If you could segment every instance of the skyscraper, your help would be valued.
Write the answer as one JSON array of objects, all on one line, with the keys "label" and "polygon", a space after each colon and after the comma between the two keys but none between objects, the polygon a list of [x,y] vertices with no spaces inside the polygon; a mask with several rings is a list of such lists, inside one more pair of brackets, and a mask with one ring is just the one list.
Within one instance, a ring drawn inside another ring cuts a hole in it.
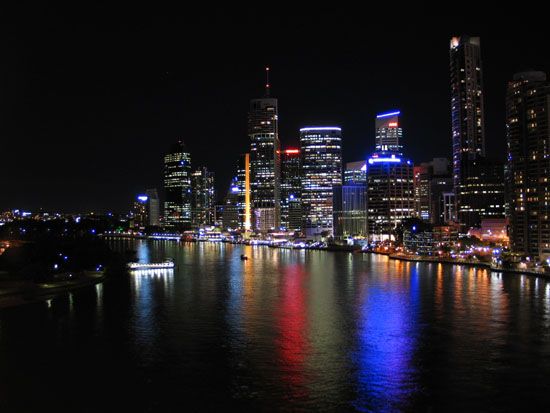
[{"label": "skyscraper", "polygon": [[397,225],[405,219],[415,216],[413,165],[411,161],[404,158],[402,151],[402,129],[400,125],[399,110],[377,115],[376,120],[376,150],[367,161],[367,199],[368,232],[370,241],[382,241],[394,239],[394,231]]},{"label": "skyscraper", "polygon": [[375,125],[376,130],[375,141],[375,152],[384,152],[401,153],[403,148],[401,141],[402,137],[402,129],[400,125],[400,111],[394,111],[377,115]]},{"label": "skyscraper", "polygon": [[164,188],[165,192],[164,213],[164,221],[167,226],[176,227],[182,227],[189,226],[191,222],[191,157],[182,140],[172,145],[169,151],[164,158]]},{"label": "skyscraper", "polygon": [[301,154],[299,149],[290,148],[281,151],[282,158],[281,163],[281,227],[290,231],[297,231],[301,230],[302,220],[301,195]]},{"label": "skyscraper", "polygon": [[[255,222],[255,229],[264,232],[280,227],[280,143],[278,133],[278,106],[277,99],[270,97],[270,88],[269,81],[267,79],[264,98],[250,100],[250,108],[248,116],[248,133],[250,142],[251,197]],[[269,74],[269,68],[266,68],[266,74]]]},{"label": "skyscraper", "polygon": [[368,214],[368,222],[369,240],[376,241],[394,240],[394,229],[405,219],[413,217],[415,213],[413,170],[412,162],[398,155],[380,156],[375,153],[368,160],[367,174]]},{"label": "skyscraper", "polygon": [[550,85],[544,72],[532,72],[517,73],[508,85],[506,101],[506,133],[508,153],[507,162],[507,186],[509,197],[510,238],[512,251],[529,256],[537,260],[550,260]]},{"label": "skyscraper", "polygon": [[320,235],[324,233],[331,234],[333,225],[332,205],[333,201],[333,186],[342,184],[342,138],[341,127],[307,127],[300,129],[300,138],[302,157],[302,204],[304,220],[303,232],[308,236]]},{"label": "skyscraper", "polygon": [[197,227],[214,224],[215,191],[214,184],[214,173],[210,171],[205,167],[201,167],[191,174],[192,192],[192,223],[194,227]]},{"label": "skyscraper", "polygon": [[479,37],[461,36],[452,38],[450,44],[451,111],[453,167],[453,177],[456,196],[458,220],[468,226],[476,224],[479,217],[472,214],[470,206],[474,202],[475,194],[463,187],[464,183],[472,173],[471,168],[477,168],[472,162],[485,155],[484,107],[483,100],[482,67],[481,60],[480,41]]}]

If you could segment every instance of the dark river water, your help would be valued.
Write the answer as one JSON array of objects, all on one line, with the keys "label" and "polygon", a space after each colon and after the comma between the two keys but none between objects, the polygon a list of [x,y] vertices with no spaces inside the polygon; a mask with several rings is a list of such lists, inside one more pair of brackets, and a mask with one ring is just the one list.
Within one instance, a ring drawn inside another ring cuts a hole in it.
[{"label": "dark river water", "polygon": [[[220,244],[179,244],[170,242],[116,241],[111,245],[121,250],[135,248],[141,261],[158,261],[170,256],[177,262],[177,269],[130,274],[48,300],[0,310],[0,411],[244,411],[550,411],[550,284],[545,280],[527,276],[507,275],[466,267],[394,261],[383,256],[313,251],[299,251]],[[241,262],[243,252],[251,258]]]}]

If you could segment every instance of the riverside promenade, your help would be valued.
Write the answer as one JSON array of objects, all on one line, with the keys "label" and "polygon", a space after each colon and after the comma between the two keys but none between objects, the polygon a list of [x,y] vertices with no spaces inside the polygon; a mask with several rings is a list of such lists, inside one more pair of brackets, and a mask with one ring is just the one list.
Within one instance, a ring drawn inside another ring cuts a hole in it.
[{"label": "riverside promenade", "polygon": [[532,268],[519,269],[513,268],[505,268],[496,266],[491,263],[461,259],[454,259],[425,256],[415,256],[397,253],[385,254],[391,259],[419,262],[438,263],[469,266],[490,269],[491,271],[520,274],[533,275],[546,277],[550,277],[550,272],[541,267],[540,269]]}]

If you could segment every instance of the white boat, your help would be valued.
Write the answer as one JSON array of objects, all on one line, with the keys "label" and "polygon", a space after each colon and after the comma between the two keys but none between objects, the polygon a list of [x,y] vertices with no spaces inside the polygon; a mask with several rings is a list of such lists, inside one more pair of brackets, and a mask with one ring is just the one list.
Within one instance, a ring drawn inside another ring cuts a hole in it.
[{"label": "white boat", "polygon": [[170,259],[168,259],[163,262],[151,263],[138,263],[134,262],[130,263],[127,264],[130,270],[151,269],[153,269],[174,268],[175,266],[174,262]]}]

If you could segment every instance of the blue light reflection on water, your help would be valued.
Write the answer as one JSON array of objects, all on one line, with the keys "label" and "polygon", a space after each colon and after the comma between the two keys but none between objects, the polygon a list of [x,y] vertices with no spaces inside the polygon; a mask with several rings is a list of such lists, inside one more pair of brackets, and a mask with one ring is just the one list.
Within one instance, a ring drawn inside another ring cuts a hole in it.
[{"label": "blue light reflection on water", "polygon": [[400,275],[400,279],[392,281],[388,278],[363,285],[358,308],[357,349],[353,357],[357,370],[357,398],[352,405],[360,411],[394,411],[404,409],[410,402],[411,395],[416,391],[415,378],[416,371],[412,361],[419,331],[417,316],[419,304],[419,276],[416,266],[411,266],[408,275]]}]

